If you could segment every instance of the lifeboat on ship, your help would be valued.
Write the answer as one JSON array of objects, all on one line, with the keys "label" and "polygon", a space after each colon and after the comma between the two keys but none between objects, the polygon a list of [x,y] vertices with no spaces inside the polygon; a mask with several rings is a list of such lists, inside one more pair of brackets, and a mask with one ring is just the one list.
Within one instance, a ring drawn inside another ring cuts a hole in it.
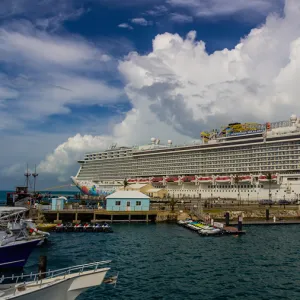
[{"label": "lifeboat on ship", "polygon": [[213,182],[213,178],[211,177],[198,177],[198,181],[204,183],[209,183]]},{"label": "lifeboat on ship", "polygon": [[147,178],[141,178],[140,180],[139,178],[139,183],[149,183],[149,179]]},{"label": "lifeboat on ship", "polygon": [[216,182],[221,183],[227,183],[231,182],[231,177],[229,176],[217,176],[215,179]]},{"label": "lifeboat on ship", "polygon": [[[259,181],[262,182],[267,182],[270,180],[268,180],[266,175],[260,175],[258,178]],[[277,181],[277,177],[279,176],[275,175],[272,175],[272,181]]]},{"label": "lifeboat on ship", "polygon": [[163,177],[153,177],[151,180],[151,182],[163,182]]},{"label": "lifeboat on ship", "polygon": [[188,182],[186,183],[191,182],[193,183],[196,182],[196,177],[194,176],[184,176],[182,179],[183,182]]},{"label": "lifeboat on ship", "polygon": [[239,176],[239,182],[251,182],[252,180],[252,176],[248,175],[246,176]]},{"label": "lifeboat on ship", "polygon": [[172,177],[168,177],[164,180],[168,183],[178,183],[179,179],[177,176],[170,176]]},{"label": "lifeboat on ship", "polygon": [[139,180],[135,179],[128,179],[127,182],[130,183],[135,183]]}]

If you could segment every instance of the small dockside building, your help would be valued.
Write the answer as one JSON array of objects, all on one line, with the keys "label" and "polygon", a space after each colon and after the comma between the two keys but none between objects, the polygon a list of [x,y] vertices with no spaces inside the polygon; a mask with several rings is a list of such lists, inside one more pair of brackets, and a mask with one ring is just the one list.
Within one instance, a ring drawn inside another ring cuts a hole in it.
[{"label": "small dockside building", "polygon": [[150,197],[138,191],[118,191],[106,197],[106,210],[109,211],[149,211],[150,207]]}]

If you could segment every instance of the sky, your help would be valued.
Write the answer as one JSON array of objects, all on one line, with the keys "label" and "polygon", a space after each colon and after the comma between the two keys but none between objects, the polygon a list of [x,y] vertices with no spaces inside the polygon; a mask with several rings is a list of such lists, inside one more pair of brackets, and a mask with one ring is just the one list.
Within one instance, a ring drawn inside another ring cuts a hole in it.
[{"label": "sky", "polygon": [[70,176],[76,175],[78,168],[77,160],[83,158],[85,152],[104,150],[113,143],[120,145],[132,145],[149,143],[151,137],[160,138],[162,143],[172,138],[174,144],[188,143],[199,139],[201,130],[212,129],[233,121],[249,122],[264,122],[288,119],[292,113],[298,114],[300,105],[300,86],[297,79],[300,75],[300,1],[293,0],[89,0],[1,0],[0,8],[0,189],[10,189],[25,182],[23,174],[28,162],[31,172],[36,164],[39,175],[37,185],[39,189],[70,184]]}]

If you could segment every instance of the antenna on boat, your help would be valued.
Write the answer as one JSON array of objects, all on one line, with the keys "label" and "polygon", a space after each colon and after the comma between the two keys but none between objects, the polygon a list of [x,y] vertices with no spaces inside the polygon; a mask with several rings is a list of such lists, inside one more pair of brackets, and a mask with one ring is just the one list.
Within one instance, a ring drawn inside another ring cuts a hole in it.
[{"label": "antenna on boat", "polygon": [[38,173],[36,173],[36,164],[35,167],[35,171],[32,175],[34,178],[34,194],[35,192],[36,182],[37,178],[36,178],[38,175]]},{"label": "antenna on boat", "polygon": [[29,185],[29,178],[31,175],[29,172],[28,167],[28,163],[27,165],[27,171],[24,175],[26,178],[26,186],[28,189]]}]

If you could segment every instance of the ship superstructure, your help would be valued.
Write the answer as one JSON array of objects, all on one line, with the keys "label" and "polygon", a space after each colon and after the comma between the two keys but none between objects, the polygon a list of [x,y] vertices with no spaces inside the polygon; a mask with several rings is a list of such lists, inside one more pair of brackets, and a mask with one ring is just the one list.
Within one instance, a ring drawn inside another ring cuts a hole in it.
[{"label": "ship superstructure", "polygon": [[176,198],[186,197],[217,198],[236,198],[253,200],[266,199],[272,194],[272,199],[298,199],[300,194],[300,119],[294,115],[287,121],[262,124],[252,123],[232,123],[220,129],[201,133],[202,142],[175,147],[170,139],[166,145],[161,145],[158,139],[152,138],[150,145],[131,147],[118,147],[114,145],[108,150],[96,153],[89,153],[85,155],[84,159],[79,161],[80,167],[77,176],[72,178],[76,185],[86,194],[95,195],[108,194],[122,186],[125,177],[129,183],[151,183],[155,186],[165,187],[170,195]]}]

